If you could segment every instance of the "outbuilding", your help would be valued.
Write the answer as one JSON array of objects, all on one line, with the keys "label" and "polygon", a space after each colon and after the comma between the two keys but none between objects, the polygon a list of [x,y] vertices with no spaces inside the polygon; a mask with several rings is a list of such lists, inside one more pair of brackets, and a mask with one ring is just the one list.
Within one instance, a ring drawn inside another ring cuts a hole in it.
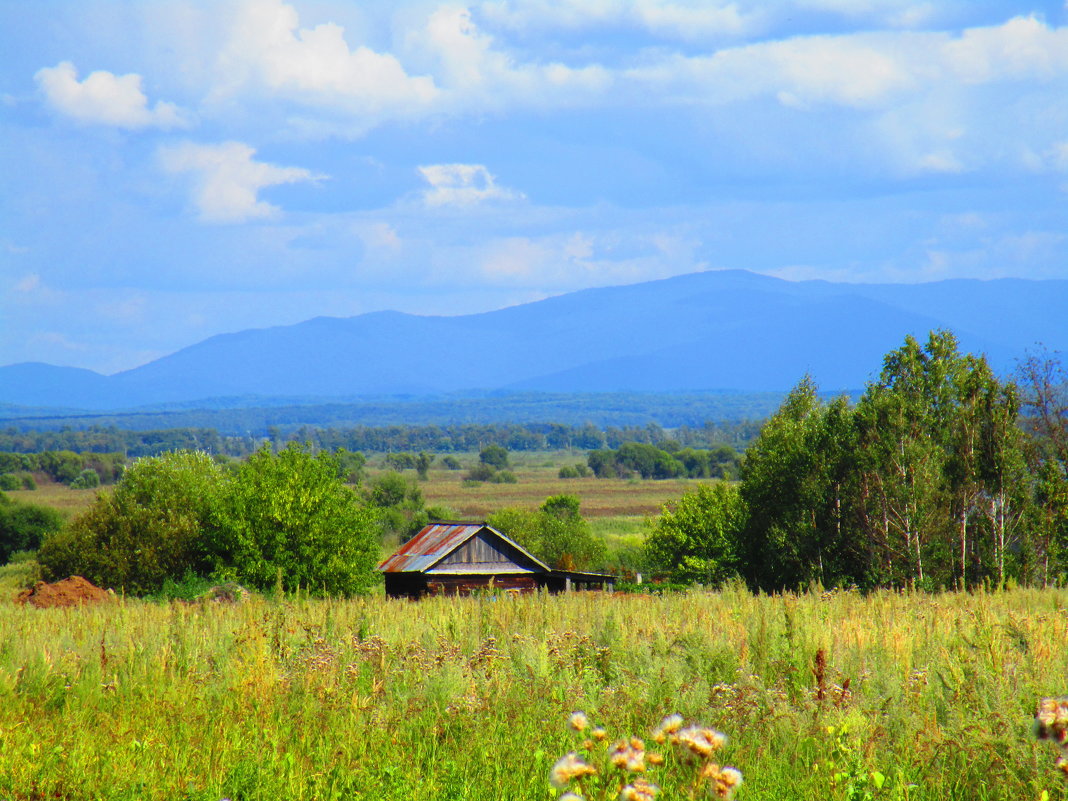
[{"label": "outbuilding", "polygon": [[387,596],[417,598],[427,594],[469,594],[474,591],[492,589],[510,592],[531,592],[544,587],[551,592],[598,589],[610,591],[614,588],[614,576],[602,574],[554,570],[494,528],[478,522],[443,522],[426,526],[379,566],[384,575]]}]

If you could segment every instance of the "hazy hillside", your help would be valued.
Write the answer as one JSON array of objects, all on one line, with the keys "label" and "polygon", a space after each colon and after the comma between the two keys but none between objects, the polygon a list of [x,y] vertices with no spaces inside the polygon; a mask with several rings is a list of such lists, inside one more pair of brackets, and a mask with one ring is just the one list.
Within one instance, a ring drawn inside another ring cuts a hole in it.
[{"label": "hazy hillside", "polygon": [[881,357],[910,333],[921,336],[934,327],[955,330],[965,349],[986,352],[998,370],[1011,370],[1015,359],[1040,340],[1053,349],[1068,346],[1068,281],[960,280],[914,285],[836,284],[822,281],[790,282],[742,271],[700,273],[636,285],[587,290],[492,312],[454,317],[425,317],[385,311],[346,319],[318,318],[295,325],[219,335],[135,369],[108,378],[85,370],[25,364],[0,368],[0,403],[89,409],[120,408],[238,396],[327,398],[505,389],[574,392],[717,390],[770,391],[787,389],[808,371],[824,389],[860,389],[878,370]]}]

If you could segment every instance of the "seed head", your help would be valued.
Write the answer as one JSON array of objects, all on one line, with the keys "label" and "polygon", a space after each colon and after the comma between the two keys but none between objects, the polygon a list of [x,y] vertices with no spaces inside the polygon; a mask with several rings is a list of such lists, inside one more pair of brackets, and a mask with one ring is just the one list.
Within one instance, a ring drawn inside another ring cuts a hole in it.
[{"label": "seed head", "polygon": [[589,723],[588,719],[584,712],[580,711],[575,711],[570,715],[569,724],[571,728],[578,732],[582,732],[588,727]]},{"label": "seed head", "polygon": [[660,788],[640,776],[632,782],[622,788],[618,797],[620,801],[653,801],[658,793]]},{"label": "seed head", "polygon": [[1040,739],[1049,739],[1063,746],[1068,745],[1068,697],[1060,697],[1058,698],[1045,698],[1040,701],[1036,712],[1034,728],[1036,737]]},{"label": "seed head", "polygon": [[596,769],[587,763],[575,752],[570,752],[555,763],[550,773],[550,783],[558,789],[563,789],[573,780],[588,776],[596,775]]},{"label": "seed head", "polygon": [[669,736],[674,734],[682,728],[685,722],[682,716],[678,714],[669,714],[663,718],[653,732],[653,739],[658,743],[663,743]]},{"label": "seed head", "polygon": [[609,757],[612,765],[618,769],[633,773],[640,773],[645,771],[645,757],[644,746],[641,740],[635,738],[629,741],[621,740],[613,744]]},{"label": "seed head", "polygon": [[677,735],[677,742],[682,745],[694,754],[698,756],[707,758],[722,747],[726,741],[725,735],[712,729],[695,726],[691,726],[679,731]]}]

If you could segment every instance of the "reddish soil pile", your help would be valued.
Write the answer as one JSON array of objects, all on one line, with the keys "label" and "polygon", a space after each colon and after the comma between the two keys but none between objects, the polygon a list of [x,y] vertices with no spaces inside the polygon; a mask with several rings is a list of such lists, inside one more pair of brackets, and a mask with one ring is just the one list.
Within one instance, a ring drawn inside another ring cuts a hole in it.
[{"label": "reddish soil pile", "polygon": [[22,604],[30,604],[38,608],[68,607],[77,605],[97,603],[110,600],[115,596],[109,591],[99,588],[80,576],[72,576],[56,583],[37,582],[32,589],[23,590],[16,597],[16,602]]}]

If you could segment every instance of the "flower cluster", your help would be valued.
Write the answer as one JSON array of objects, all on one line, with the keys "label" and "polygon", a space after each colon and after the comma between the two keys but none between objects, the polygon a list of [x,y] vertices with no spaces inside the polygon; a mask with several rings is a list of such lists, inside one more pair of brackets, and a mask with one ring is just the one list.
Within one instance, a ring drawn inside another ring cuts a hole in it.
[{"label": "flower cluster", "polygon": [[1034,729],[1036,737],[1041,740],[1047,739],[1052,741],[1060,748],[1061,753],[1056,762],[1057,768],[1068,775],[1068,696],[1058,698],[1045,698],[1040,701],[1035,716]]},{"label": "flower cluster", "polygon": [[668,770],[673,767],[681,772],[677,775],[664,777],[670,784],[685,789],[686,797],[695,798],[700,794],[719,799],[732,799],[742,780],[742,773],[733,767],[720,766],[713,757],[727,742],[724,735],[712,729],[687,723],[679,714],[667,715],[652,732],[652,741],[669,747],[665,753],[647,750],[644,740],[634,737],[609,741],[606,730],[591,724],[585,712],[575,711],[569,718],[569,727],[583,738],[580,747],[558,760],[551,769],[550,782],[556,789],[567,790],[558,801],[654,801],[661,792],[661,786],[653,782],[649,774],[656,769]]}]

